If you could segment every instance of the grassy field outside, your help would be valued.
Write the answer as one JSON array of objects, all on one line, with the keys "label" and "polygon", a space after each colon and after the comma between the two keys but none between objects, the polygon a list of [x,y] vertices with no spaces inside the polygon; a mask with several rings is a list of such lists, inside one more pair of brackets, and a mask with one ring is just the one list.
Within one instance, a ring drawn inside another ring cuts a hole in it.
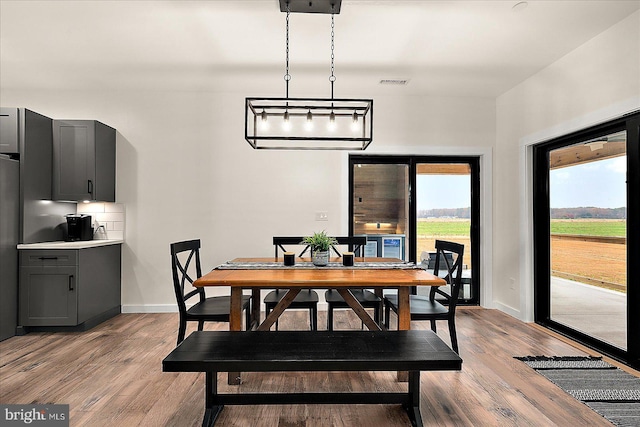
[{"label": "grassy field outside", "polygon": [[419,218],[417,222],[417,227],[418,235],[443,236],[469,236],[470,232],[470,221],[469,219],[425,218]]},{"label": "grassy field outside", "polygon": [[[617,285],[614,289],[618,290],[622,287],[626,287],[626,244],[616,244],[601,242],[585,242],[561,240],[557,238],[552,238],[551,247],[551,261],[554,274],[563,275],[572,279],[602,287],[607,287],[607,282]],[[432,218],[424,219],[420,218],[417,223],[418,233],[417,258],[420,259],[421,252],[434,252],[435,239],[451,240],[465,245],[464,263],[470,268],[471,262],[470,237],[470,220],[453,218]],[[551,220],[551,234],[580,235],[602,237],[626,237],[626,220],[591,219],[555,220]]]},{"label": "grassy field outside", "polygon": [[589,236],[626,237],[626,220],[588,219],[575,219],[571,220],[563,219],[551,219],[551,234],[558,234],[581,235]]},{"label": "grassy field outside", "polygon": [[465,245],[463,263],[470,269],[471,263],[470,230],[470,219],[446,218],[419,218],[417,222],[418,237],[417,240],[417,258],[419,262],[422,252],[435,252],[435,240],[437,239],[453,241]]},{"label": "grassy field outside", "polygon": [[[626,220],[592,219],[551,219],[551,233],[558,234],[622,237],[626,236]],[[433,236],[469,236],[470,230],[470,219],[446,218],[419,218],[417,223],[418,235]]]}]

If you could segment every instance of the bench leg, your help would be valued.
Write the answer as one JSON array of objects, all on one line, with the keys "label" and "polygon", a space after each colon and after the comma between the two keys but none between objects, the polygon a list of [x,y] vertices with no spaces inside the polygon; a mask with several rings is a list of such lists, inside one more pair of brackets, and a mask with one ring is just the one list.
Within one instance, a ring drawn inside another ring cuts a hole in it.
[{"label": "bench leg", "polygon": [[420,371],[410,371],[408,374],[408,401],[404,407],[413,427],[423,427],[423,424],[420,411]]},{"label": "bench leg", "polygon": [[217,394],[217,372],[205,372],[205,412],[202,425],[204,427],[210,427],[214,426],[216,421],[224,406],[215,403]]}]

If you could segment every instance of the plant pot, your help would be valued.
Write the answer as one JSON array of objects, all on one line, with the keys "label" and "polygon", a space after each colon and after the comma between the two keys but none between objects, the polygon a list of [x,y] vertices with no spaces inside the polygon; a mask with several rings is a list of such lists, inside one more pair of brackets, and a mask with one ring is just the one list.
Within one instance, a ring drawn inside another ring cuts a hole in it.
[{"label": "plant pot", "polygon": [[319,266],[324,266],[328,265],[329,259],[329,251],[314,251],[312,254],[312,261],[314,265]]}]

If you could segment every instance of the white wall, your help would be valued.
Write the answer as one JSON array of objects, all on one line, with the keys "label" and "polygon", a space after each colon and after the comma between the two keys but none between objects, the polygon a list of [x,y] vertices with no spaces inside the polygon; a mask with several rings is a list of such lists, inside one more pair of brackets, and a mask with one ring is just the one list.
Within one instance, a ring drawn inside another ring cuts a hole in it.
[{"label": "white wall", "polygon": [[[54,118],[97,119],[117,129],[117,201],[126,206],[126,229],[123,250],[123,309],[129,311],[172,310],[175,303],[171,282],[169,242],[193,238],[202,238],[203,269],[209,269],[229,259],[240,256],[272,256],[272,235],[302,235],[325,228],[329,233],[342,234],[348,232],[346,152],[253,150],[244,139],[244,98],[248,93],[101,91],[64,91],[2,90],[2,105],[27,107]],[[374,96],[375,119],[374,142],[370,151],[400,152],[469,154],[490,153],[495,137],[495,100],[483,98],[432,98],[405,96]],[[315,222],[315,211],[328,211],[329,222]]]},{"label": "white wall", "polygon": [[532,246],[531,234],[530,160],[528,156],[530,145],[605,121],[640,107],[640,12],[636,12],[498,98],[497,103],[497,134],[494,175],[494,221],[501,226],[494,228],[493,262],[494,276],[493,296],[497,307],[525,320],[533,320],[532,304],[533,290],[531,250]]},{"label": "white wall", "polygon": [[[203,240],[203,260],[205,270],[238,255],[272,255],[271,235],[304,234],[321,229],[337,234],[347,232],[347,187],[346,152],[254,151],[243,139],[243,106],[245,93],[181,92],[167,90],[147,91],[104,91],[98,86],[92,91],[51,91],[3,88],[1,105],[26,107],[58,119],[98,119],[118,129],[117,154],[117,201],[126,204],[127,219],[123,260],[123,304],[126,311],[172,309],[174,302],[170,281],[169,242],[197,237]],[[531,319],[530,228],[525,145],[595,123],[640,106],[640,16],[637,12],[495,100],[459,97],[375,96],[375,118],[374,143],[366,153],[481,154],[491,173],[484,177],[484,186],[493,179],[493,186],[484,192],[482,232],[492,232],[483,242],[483,252],[484,272],[493,270],[494,280],[484,280],[486,307],[496,306],[522,319]],[[314,222],[314,213],[320,210],[329,212],[329,222]],[[29,82],[12,82],[14,88],[29,87]],[[364,96],[360,94],[340,93],[344,96]]]}]

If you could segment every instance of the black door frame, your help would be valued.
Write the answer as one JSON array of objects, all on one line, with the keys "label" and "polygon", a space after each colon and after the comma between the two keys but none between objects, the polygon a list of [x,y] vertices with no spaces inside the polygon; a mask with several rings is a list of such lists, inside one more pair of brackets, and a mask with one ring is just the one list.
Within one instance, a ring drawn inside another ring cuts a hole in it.
[{"label": "black door frame", "polygon": [[474,305],[480,305],[480,279],[481,275],[480,250],[480,156],[422,155],[371,155],[349,154],[349,173],[348,177],[349,187],[349,201],[348,205],[349,223],[349,235],[353,235],[353,216],[354,212],[353,199],[354,178],[353,173],[355,164],[403,164],[409,167],[409,223],[410,237],[408,241],[409,262],[416,262],[417,236],[417,224],[416,195],[414,190],[416,186],[417,164],[432,163],[436,164],[445,163],[460,163],[468,164],[471,169],[471,227],[470,231],[472,256],[471,263],[472,279],[471,284],[473,298],[466,300],[460,300],[459,304]]},{"label": "black door frame", "polygon": [[[640,193],[640,112],[634,112],[616,119],[594,126],[533,146],[533,225],[534,247],[534,314],[535,322],[571,338],[635,368],[640,368],[640,270],[637,265],[640,255],[640,197],[636,196]],[[622,130],[627,132],[627,283],[627,351],[626,351],[552,320],[550,316],[550,232],[549,179],[549,151],[610,134]]]}]

